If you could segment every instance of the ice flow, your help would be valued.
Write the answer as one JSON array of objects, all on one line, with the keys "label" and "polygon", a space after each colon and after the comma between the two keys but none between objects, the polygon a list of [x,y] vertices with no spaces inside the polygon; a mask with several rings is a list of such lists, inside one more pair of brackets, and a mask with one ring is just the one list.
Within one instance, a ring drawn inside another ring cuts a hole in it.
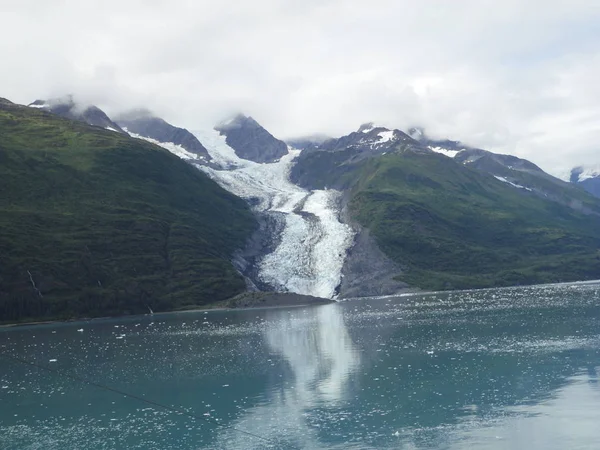
[{"label": "ice flow", "polygon": [[322,190],[308,191],[293,184],[289,179],[289,172],[294,160],[301,151],[292,149],[277,162],[268,164],[257,163],[239,158],[218,132],[212,130],[194,132],[207,149],[219,169],[197,165],[223,187],[236,195],[251,201],[256,212],[276,216],[283,222],[283,227],[275,248],[260,258],[257,264],[258,276],[261,281],[278,290],[329,298],[334,298],[341,279],[341,272],[347,250],[353,242],[353,229],[339,220],[339,192],[335,190]]}]

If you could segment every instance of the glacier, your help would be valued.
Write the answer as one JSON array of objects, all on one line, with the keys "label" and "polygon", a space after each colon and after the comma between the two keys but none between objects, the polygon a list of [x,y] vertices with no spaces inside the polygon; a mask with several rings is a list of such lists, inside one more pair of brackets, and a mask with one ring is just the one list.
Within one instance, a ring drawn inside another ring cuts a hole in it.
[{"label": "glacier", "polygon": [[[354,241],[354,229],[340,221],[341,192],[331,189],[308,191],[294,184],[289,180],[289,172],[300,151],[289,147],[288,154],[273,163],[259,163],[239,158],[233,149],[227,145],[224,137],[214,130],[202,130],[193,132],[206,148],[213,160],[213,166],[202,165],[190,158],[190,162],[203,171],[224,188],[248,201],[256,213],[269,216],[280,224],[279,235],[272,238],[273,246],[260,256],[255,263],[258,281],[275,290],[335,299],[342,277],[342,270],[347,252]],[[185,158],[181,151],[168,144],[167,149]]]}]

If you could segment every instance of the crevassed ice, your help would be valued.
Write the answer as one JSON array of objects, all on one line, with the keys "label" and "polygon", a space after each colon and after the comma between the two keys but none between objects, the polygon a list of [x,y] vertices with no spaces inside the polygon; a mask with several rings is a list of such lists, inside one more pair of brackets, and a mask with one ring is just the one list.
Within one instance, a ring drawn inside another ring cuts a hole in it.
[{"label": "crevassed ice", "polygon": [[293,184],[288,177],[294,160],[301,151],[292,149],[277,162],[268,164],[257,163],[239,158],[226,143],[224,137],[214,130],[204,131],[194,131],[197,137],[207,149],[214,162],[224,169],[219,170],[203,166],[198,167],[226,189],[243,198],[255,200],[255,210],[269,214],[281,215],[284,225],[278,246],[258,262],[258,275],[262,281],[280,290],[329,298],[333,298],[341,279],[341,273],[346,253],[353,240],[353,229],[339,221],[339,192],[334,190],[307,191]]}]

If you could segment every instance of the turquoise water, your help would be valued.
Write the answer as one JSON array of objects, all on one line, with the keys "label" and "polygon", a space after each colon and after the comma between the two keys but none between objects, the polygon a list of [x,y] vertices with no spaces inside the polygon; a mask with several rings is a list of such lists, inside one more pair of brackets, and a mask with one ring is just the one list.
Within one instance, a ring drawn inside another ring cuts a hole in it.
[{"label": "turquoise water", "polygon": [[194,414],[196,419],[36,368],[0,359],[0,449],[329,449],[600,449],[600,284],[588,283],[464,292],[350,301],[321,307],[184,313],[5,329],[0,331],[0,351]]}]

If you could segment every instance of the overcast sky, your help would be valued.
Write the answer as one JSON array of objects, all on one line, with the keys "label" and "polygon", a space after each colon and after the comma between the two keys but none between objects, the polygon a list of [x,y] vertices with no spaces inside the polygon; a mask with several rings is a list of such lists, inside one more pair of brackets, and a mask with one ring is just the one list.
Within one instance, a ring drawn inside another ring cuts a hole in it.
[{"label": "overcast sky", "polygon": [[600,0],[369,0],[233,0],[0,0],[1,96],[19,103],[71,93],[86,102],[92,102],[113,114],[124,108],[146,106],[174,124],[192,129],[207,126],[238,110],[253,116],[275,135],[283,138],[319,132],[335,135],[346,134],[367,121],[401,129],[420,124],[433,136],[459,139],[472,145],[528,158],[554,173],[581,163],[600,164]]}]

